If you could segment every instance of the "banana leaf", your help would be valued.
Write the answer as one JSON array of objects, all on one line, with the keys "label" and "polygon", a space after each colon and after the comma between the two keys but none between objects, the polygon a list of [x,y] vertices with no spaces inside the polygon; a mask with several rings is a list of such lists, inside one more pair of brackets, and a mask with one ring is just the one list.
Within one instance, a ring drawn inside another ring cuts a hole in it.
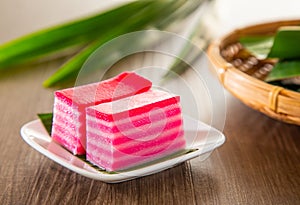
[{"label": "banana leaf", "polygon": [[300,42],[300,26],[286,26],[284,27],[280,27],[274,36],[246,36],[239,39],[243,46],[252,53],[256,56],[263,56],[263,58],[275,58],[279,60],[274,67],[265,80],[267,82],[279,82],[283,80],[295,77],[300,76],[300,48],[298,45]]},{"label": "banana leaf", "polygon": [[252,54],[258,58],[263,59],[267,57],[273,45],[274,37],[275,36],[241,36],[239,40],[240,42],[243,46],[245,48]]},{"label": "banana leaf", "polygon": [[38,115],[38,116],[42,123],[44,127],[50,136],[51,136],[52,125],[53,113],[41,113],[39,114]]},{"label": "banana leaf", "polygon": [[286,61],[288,60],[277,62],[274,67],[265,80],[265,81],[269,82],[274,81],[286,79],[294,77],[300,76],[300,59],[298,60],[292,60]]},{"label": "banana leaf", "polygon": [[274,36],[242,36],[239,40],[244,47],[254,55],[259,58],[270,58],[289,59],[300,58],[300,48],[298,45],[300,42],[300,26],[286,26],[284,27],[280,27]]},{"label": "banana leaf", "polygon": [[285,27],[281,27],[277,32],[274,39],[273,45],[268,55],[269,58],[273,58],[288,59],[300,58],[300,48],[299,43],[300,45],[300,26],[289,26]]}]

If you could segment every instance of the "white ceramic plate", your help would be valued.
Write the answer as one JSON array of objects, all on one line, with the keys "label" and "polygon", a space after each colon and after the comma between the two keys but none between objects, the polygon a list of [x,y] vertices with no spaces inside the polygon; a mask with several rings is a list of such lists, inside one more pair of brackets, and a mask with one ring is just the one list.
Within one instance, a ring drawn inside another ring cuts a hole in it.
[{"label": "white ceramic plate", "polygon": [[101,171],[83,160],[72,154],[53,141],[39,120],[32,121],[24,125],[21,129],[21,135],[28,144],[39,152],[61,165],[77,173],[90,178],[103,181],[109,183],[115,183],[125,181],[159,172],[166,169],[176,166],[178,164],[190,159],[200,156],[207,156],[216,148],[222,145],[225,141],[225,136],[217,130],[197,120],[184,116],[184,126],[185,138],[187,143],[186,152],[169,157],[164,159],[158,160],[152,163],[125,171],[122,171],[114,173],[110,173],[103,171]]}]

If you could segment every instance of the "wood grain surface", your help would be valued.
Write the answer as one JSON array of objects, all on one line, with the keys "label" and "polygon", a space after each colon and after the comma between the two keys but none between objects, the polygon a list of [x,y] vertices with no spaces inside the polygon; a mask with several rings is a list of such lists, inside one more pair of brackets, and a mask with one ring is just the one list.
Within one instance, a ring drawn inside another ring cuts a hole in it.
[{"label": "wood grain surface", "polygon": [[[300,204],[300,127],[279,122],[269,118],[260,113],[245,106],[227,93],[227,114],[224,132],[227,138],[226,143],[209,156],[200,157],[179,165],[171,169],[152,175],[117,184],[109,184],[87,178],[72,172],[38,153],[24,142],[19,134],[21,126],[26,122],[37,119],[36,113],[52,111],[53,97],[53,89],[46,89],[41,86],[42,81],[55,71],[61,61],[54,61],[46,63],[19,67],[13,72],[0,72],[0,79],[0,171],[0,204],[4,205],[19,204],[172,204],[294,204]],[[126,61],[126,66],[134,68],[147,61],[151,62],[151,58],[141,58],[134,61]]]}]

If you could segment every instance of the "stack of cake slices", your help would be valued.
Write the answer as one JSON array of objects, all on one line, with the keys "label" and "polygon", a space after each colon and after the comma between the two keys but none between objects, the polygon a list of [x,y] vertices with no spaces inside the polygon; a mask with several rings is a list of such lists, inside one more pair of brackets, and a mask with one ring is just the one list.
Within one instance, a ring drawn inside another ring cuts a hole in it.
[{"label": "stack of cake slices", "polygon": [[185,149],[185,142],[183,130],[183,124],[179,96],[161,90],[151,89],[152,83],[148,80],[132,72],[125,72],[111,79],[97,83],[61,90],[55,92],[53,125],[52,130],[52,138],[74,154],[80,155],[85,154],[87,160],[101,168],[110,171],[123,170],[155,160],[183,150]]}]

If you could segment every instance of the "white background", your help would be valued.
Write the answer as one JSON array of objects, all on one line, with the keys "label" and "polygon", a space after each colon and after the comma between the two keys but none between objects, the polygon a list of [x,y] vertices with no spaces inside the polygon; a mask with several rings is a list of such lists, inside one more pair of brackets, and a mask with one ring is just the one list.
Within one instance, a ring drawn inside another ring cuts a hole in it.
[{"label": "white background", "polygon": [[246,25],[280,20],[291,19],[300,19],[300,0],[216,0],[215,12],[219,18],[218,17],[223,32],[229,32],[232,28],[242,27]]},{"label": "white background", "polygon": [[0,43],[10,40],[33,31],[60,23],[75,19],[79,17],[87,16],[102,10],[116,4],[124,3],[129,2],[124,0],[111,0],[109,1],[97,0],[28,0],[0,0]]},{"label": "white background", "polygon": [[[90,15],[97,12],[114,5],[128,2],[130,0],[45,0],[39,1],[37,0],[0,0],[0,44],[33,31],[80,17]],[[215,10],[214,11],[218,19],[217,27],[218,29],[217,34],[219,35],[232,29],[238,27],[253,23],[257,23],[263,21],[269,21],[281,19],[300,18],[300,0],[216,0]]]}]

